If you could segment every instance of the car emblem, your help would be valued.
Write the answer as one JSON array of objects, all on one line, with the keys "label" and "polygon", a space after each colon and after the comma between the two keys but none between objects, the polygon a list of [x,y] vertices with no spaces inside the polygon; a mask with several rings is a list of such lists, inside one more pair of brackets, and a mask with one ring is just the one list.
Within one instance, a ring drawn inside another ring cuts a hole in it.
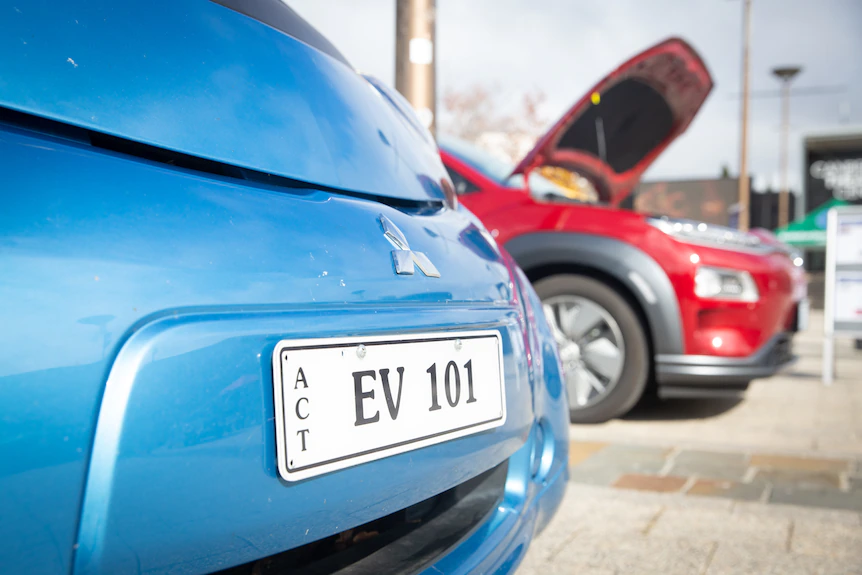
[{"label": "car emblem", "polygon": [[391,252],[396,274],[403,275],[414,275],[414,263],[427,277],[440,277],[440,273],[425,254],[421,252],[412,251],[403,233],[389,218],[381,214],[379,218],[385,237],[395,249]]}]

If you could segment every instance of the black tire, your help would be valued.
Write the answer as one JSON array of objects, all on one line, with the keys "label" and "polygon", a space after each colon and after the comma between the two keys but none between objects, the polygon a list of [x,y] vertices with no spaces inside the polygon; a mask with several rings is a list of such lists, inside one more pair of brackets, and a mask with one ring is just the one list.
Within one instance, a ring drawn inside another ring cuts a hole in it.
[{"label": "black tire", "polygon": [[570,401],[570,418],[573,423],[599,423],[625,414],[636,404],[643,394],[649,376],[650,360],[649,346],[643,325],[635,312],[625,298],[612,288],[593,278],[579,275],[567,274],[551,276],[538,281],[533,285],[542,302],[554,296],[574,295],[591,300],[603,307],[611,315],[618,325],[624,341],[624,364],[619,380],[606,396],[593,405],[574,409]]}]

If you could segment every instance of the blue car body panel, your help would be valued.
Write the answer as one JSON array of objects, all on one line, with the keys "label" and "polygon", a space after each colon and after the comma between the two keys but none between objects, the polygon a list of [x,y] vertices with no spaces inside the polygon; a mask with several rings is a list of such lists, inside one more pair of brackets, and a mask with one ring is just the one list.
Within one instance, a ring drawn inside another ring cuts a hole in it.
[{"label": "blue car body panel", "polygon": [[[0,122],[0,422],[0,573],[209,573],[309,543],[427,499],[508,460],[506,491],[494,513],[436,563],[448,573],[512,571],[531,536],[553,514],[565,484],[568,420],[556,349],[533,292],[469,211],[445,208],[440,183],[446,176],[435,149],[383,93],[341,62],[237,12],[202,0],[172,3],[6,3],[0,21],[0,108],[15,111],[292,179],[277,185],[189,170],[93,146],[84,132],[43,129],[40,123]],[[503,427],[295,483],[282,482],[276,470],[271,355],[278,340],[468,330],[497,329],[503,340],[508,420]],[[439,269],[441,278],[395,275],[391,252],[378,221],[380,214],[390,218]],[[532,479],[536,428],[541,425],[546,443],[539,479]],[[261,98],[282,98],[296,106],[266,106]],[[131,57],[144,54],[151,63],[132,66]]]},{"label": "blue car body panel", "polygon": [[445,171],[427,150],[433,143],[420,144],[410,123],[391,111],[385,99],[344,63],[258,21],[207,0],[117,2],[108,0],[73,0],[69,2],[32,0],[0,3],[0,105],[176,151],[294,179],[389,197],[441,200]]}]

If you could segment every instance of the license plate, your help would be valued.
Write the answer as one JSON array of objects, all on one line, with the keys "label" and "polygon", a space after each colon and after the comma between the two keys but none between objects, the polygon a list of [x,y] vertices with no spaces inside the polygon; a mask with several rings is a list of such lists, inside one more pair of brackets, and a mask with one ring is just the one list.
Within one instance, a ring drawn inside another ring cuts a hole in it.
[{"label": "license plate", "polygon": [[507,421],[501,338],[496,330],[447,334],[280,341],[273,351],[273,379],[278,467],[281,477],[289,481],[300,480],[498,427]]}]

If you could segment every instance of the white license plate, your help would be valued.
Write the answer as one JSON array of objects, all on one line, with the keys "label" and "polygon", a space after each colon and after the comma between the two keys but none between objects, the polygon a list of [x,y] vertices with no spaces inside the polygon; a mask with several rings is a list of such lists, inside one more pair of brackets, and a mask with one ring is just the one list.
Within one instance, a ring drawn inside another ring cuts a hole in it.
[{"label": "white license plate", "polygon": [[506,407],[501,338],[496,330],[445,334],[279,341],[273,352],[273,378],[278,466],[281,477],[289,481],[295,481],[495,428],[506,423]]}]

